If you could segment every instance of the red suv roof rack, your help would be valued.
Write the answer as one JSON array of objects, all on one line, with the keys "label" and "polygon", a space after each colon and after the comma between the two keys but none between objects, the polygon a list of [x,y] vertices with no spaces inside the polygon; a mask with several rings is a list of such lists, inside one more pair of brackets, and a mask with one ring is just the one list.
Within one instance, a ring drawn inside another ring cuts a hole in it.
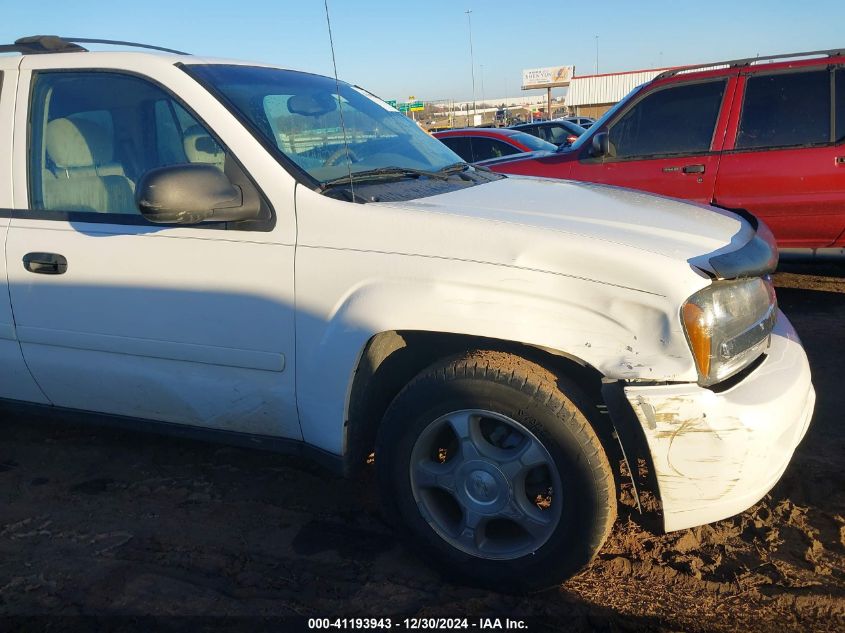
[{"label": "red suv roof rack", "polygon": [[834,49],[832,50],[824,50],[782,54],[747,58],[696,65],[683,66],[666,71],[656,76],[653,81],[676,75],[681,73],[709,69],[707,68],[748,66],[757,62],[786,59],[815,56],[824,57],[831,57],[845,55],[845,49]]}]

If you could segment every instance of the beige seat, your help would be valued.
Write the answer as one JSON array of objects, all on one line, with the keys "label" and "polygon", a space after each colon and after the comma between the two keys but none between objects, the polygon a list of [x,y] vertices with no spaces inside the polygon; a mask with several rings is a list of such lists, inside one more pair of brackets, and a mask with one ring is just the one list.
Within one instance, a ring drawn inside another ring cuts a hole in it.
[{"label": "beige seat", "polygon": [[125,176],[121,165],[114,163],[114,144],[109,131],[99,124],[80,118],[69,117],[55,119],[46,125],[46,152],[56,169],[43,169],[43,195],[45,208],[50,210],[99,212],[104,213],[139,213],[134,201],[134,184]]},{"label": "beige seat", "polygon": [[223,171],[225,164],[225,153],[217,143],[205,130],[198,126],[191,126],[185,132],[183,139],[183,144],[186,157],[190,163],[198,163],[214,165]]}]

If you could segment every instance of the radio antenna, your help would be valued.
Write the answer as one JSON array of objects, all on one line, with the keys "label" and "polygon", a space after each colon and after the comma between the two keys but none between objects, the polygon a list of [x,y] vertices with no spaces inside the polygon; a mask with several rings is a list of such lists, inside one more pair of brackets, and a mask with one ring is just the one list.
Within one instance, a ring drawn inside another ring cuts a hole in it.
[{"label": "radio antenna", "polygon": [[328,4],[328,0],[324,0],[324,4],[327,22],[334,74],[341,126],[343,135],[343,140],[345,148],[347,167],[349,175],[350,189],[353,203],[355,200],[353,176],[352,176],[350,156],[347,132],[345,126],[341,96],[336,62]]}]

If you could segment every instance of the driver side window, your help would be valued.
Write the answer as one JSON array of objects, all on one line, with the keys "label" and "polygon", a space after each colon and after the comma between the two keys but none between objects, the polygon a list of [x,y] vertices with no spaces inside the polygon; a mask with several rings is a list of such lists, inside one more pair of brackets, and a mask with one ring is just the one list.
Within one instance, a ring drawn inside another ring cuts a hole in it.
[{"label": "driver side window", "polygon": [[144,174],[154,168],[183,163],[202,163],[212,165],[223,171],[227,154],[210,133],[167,92],[147,80],[118,73],[90,72],[42,72],[35,75],[30,109],[29,184],[31,210],[92,212],[118,214],[139,214],[134,197],[136,187]]},{"label": "driver side window", "polygon": [[653,156],[707,152],[710,148],[726,85],[726,80],[717,80],[656,90],[639,101],[608,129],[608,135],[612,156],[619,158],[647,158]]}]

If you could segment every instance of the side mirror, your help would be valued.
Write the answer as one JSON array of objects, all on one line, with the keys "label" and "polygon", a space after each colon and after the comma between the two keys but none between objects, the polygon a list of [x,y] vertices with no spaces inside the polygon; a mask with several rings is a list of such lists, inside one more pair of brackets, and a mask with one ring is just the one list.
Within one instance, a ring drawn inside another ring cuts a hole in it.
[{"label": "side mirror", "polygon": [[210,221],[219,222],[255,219],[260,214],[260,205],[244,204],[244,197],[242,189],[232,184],[228,177],[213,165],[198,164],[180,164],[153,169],[143,174],[136,191],[136,203],[142,215],[152,223],[186,225]]},{"label": "side mirror", "polygon": [[592,137],[591,156],[596,157],[601,157],[609,154],[609,138],[607,132],[599,132]]}]

